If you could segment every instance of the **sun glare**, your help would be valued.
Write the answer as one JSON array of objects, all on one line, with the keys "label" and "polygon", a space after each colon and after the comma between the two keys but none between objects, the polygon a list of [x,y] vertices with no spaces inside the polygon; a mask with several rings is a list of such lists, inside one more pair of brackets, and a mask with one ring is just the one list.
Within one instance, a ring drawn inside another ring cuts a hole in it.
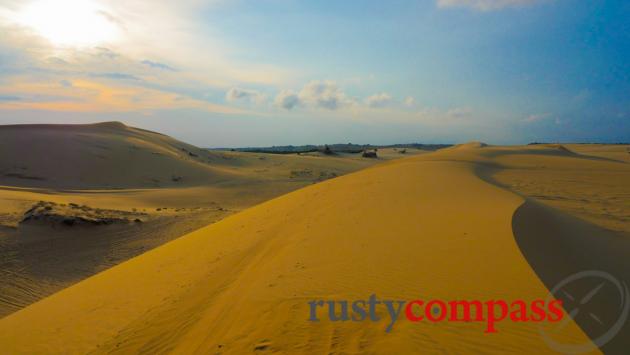
[{"label": "sun glare", "polygon": [[114,40],[119,36],[119,27],[110,17],[104,8],[94,1],[88,0],[40,0],[26,5],[19,13],[17,17],[18,22],[33,29],[55,45],[78,46],[89,46]]}]

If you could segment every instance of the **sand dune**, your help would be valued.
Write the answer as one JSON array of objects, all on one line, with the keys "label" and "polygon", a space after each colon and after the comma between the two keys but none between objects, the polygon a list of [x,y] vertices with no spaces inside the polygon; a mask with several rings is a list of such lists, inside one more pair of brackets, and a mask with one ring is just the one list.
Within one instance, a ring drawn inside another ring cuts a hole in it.
[{"label": "sand dune", "polygon": [[543,203],[562,210],[605,228],[616,231],[630,233],[630,205],[626,202],[630,200],[630,164],[616,158],[616,150],[612,155],[604,154],[596,156],[585,155],[552,146],[532,146],[525,150],[518,148],[505,148],[496,153],[495,163],[502,164],[492,177],[494,181],[520,194],[534,198]]},{"label": "sand dune", "polygon": [[580,154],[602,157],[621,161],[630,162],[630,145],[624,144],[617,144],[613,145],[603,144],[567,144],[567,148]]},{"label": "sand dune", "polygon": [[[246,208],[305,186],[374,165],[383,160],[402,157],[398,152],[384,150],[381,159],[362,159],[359,154],[338,154],[334,156],[312,156],[280,155],[223,151],[207,151],[160,134],[126,126],[121,123],[111,122],[91,125],[34,125],[0,126],[0,186],[0,206],[0,318],[59,290],[153,248]],[[419,154],[424,152],[409,148],[407,155]]]},{"label": "sand dune", "polygon": [[230,175],[213,166],[220,156],[160,134],[126,126],[118,121],[87,125],[26,125],[0,126],[0,159],[2,170],[0,174],[0,185],[55,188],[87,189],[92,188],[130,188],[189,185],[198,185],[212,181],[218,181],[228,179]]},{"label": "sand dune", "polygon": [[[576,238],[598,251],[587,258],[559,258],[550,264],[541,243],[540,227],[550,218],[559,237],[550,250],[567,243],[575,229],[601,231],[590,223],[582,221],[579,228],[562,212],[533,207],[524,196],[505,189],[507,179],[499,185],[492,177],[515,168],[536,175],[551,163],[574,172],[603,170],[620,176],[628,173],[628,164],[580,156],[559,147],[486,147],[474,144],[409,158],[397,160],[301,189],[251,208],[146,253],[70,287],[0,320],[0,346],[10,353],[166,353],[248,353],[254,351],[305,353],[445,353],[507,353],[551,353],[535,323],[501,322],[498,334],[484,334],[484,324],[472,323],[398,322],[388,334],[386,314],[380,322],[308,322],[308,301],[315,299],[365,299],[372,294],[391,299],[544,299],[552,282],[591,265],[584,260],[607,258],[617,260],[596,265],[614,265],[615,277],[630,283],[627,261],[614,257],[627,248],[628,239],[595,238],[581,234]],[[571,320],[557,339],[568,344],[589,344],[588,332]],[[610,346],[624,346],[627,340],[623,338]],[[618,181],[623,191],[627,191],[627,182]]]}]

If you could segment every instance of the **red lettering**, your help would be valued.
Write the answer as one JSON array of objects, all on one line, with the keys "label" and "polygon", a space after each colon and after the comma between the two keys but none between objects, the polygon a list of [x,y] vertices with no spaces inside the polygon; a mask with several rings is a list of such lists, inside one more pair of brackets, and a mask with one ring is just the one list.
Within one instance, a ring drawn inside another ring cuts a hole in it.
[{"label": "red lettering", "polygon": [[[506,302],[501,300],[497,301],[492,300],[485,302],[487,309],[488,313],[487,322],[487,328],[485,333],[496,333],[497,331],[495,327],[495,322],[501,321],[507,317],[508,313],[508,306]],[[498,317],[495,313],[497,304],[500,308],[500,314]]]},{"label": "red lettering", "polygon": [[510,314],[510,319],[515,322],[526,322],[530,320],[527,316],[527,305],[524,301],[520,300],[518,300],[511,303],[512,312],[511,310]]},{"label": "red lettering", "polygon": [[416,304],[420,307],[424,304],[424,302],[420,300],[415,300],[407,303],[405,310],[406,316],[409,321],[416,322],[421,321],[424,319],[421,315],[417,316],[413,313],[413,305]]},{"label": "red lettering", "polygon": [[534,300],[531,305],[532,310],[533,314],[531,318],[531,320],[535,322],[539,322],[544,321],[546,317],[546,313],[544,307],[543,309],[544,304],[544,300]]},{"label": "red lettering", "polygon": [[[447,308],[446,303],[440,300],[430,300],[425,308],[425,314],[426,318],[433,322],[441,321],[445,319],[447,315]],[[434,308],[435,305],[438,305],[439,309],[439,312],[433,312],[438,308]]]},{"label": "red lettering", "polygon": [[[548,317],[548,321],[552,322],[556,322],[562,320],[564,313],[562,307],[562,300],[552,300],[548,305],[548,309],[550,312]],[[554,315],[557,317],[552,317],[552,315]]]}]

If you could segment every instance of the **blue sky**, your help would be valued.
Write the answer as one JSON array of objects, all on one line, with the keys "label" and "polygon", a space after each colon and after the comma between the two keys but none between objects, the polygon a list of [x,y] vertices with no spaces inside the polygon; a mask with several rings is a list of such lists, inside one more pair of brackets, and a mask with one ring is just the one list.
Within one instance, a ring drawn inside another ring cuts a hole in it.
[{"label": "blue sky", "polygon": [[45,122],[76,123],[115,120],[163,132],[202,146],[242,146],[347,142],[367,143],[484,141],[499,144],[516,144],[534,141],[630,141],[630,3],[622,1],[522,0],[425,0],[362,1],[234,0],[160,2],[145,0],[62,0],[0,1],[0,124]]}]

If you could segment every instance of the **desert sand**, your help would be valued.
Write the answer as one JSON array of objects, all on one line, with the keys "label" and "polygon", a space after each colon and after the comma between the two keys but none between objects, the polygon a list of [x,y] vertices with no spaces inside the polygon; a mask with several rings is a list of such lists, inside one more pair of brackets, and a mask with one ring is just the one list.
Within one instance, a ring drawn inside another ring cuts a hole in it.
[{"label": "desert sand", "polygon": [[[212,223],[238,211],[302,187],[367,167],[402,155],[392,150],[384,150],[379,160],[363,159],[357,154],[320,155],[316,153],[300,156],[204,150],[161,134],[127,126],[116,121],[91,125],[26,125],[0,126],[0,317],[7,315],[59,290],[164,243]],[[407,155],[426,153],[419,150],[409,149]]]},{"label": "desert sand", "polygon": [[[626,283],[630,282],[628,225],[630,181],[630,165],[616,153],[598,149],[591,157],[560,146],[494,147],[473,143],[411,157],[389,161],[353,173],[322,181],[251,207],[117,265],[62,290],[0,320],[0,346],[8,353],[240,353],[263,352],[292,353],[553,353],[535,323],[503,322],[497,334],[483,334],[485,325],[477,323],[398,322],[392,332],[386,333],[386,316],[379,322],[308,322],[308,301],[315,299],[364,299],[373,294],[390,299],[545,299],[555,283],[573,273],[592,268],[604,269]],[[565,344],[589,344],[596,330],[570,320],[555,338]],[[227,167],[199,168],[199,163],[191,161],[187,166],[196,181],[207,174],[218,180],[240,173]],[[629,326],[601,350],[617,353],[630,347]],[[143,192],[129,192],[130,200],[157,203],[161,195],[143,198]],[[139,174],[131,180],[138,188],[145,182]],[[103,206],[114,200],[105,192]],[[613,305],[601,303],[602,310]]]}]

